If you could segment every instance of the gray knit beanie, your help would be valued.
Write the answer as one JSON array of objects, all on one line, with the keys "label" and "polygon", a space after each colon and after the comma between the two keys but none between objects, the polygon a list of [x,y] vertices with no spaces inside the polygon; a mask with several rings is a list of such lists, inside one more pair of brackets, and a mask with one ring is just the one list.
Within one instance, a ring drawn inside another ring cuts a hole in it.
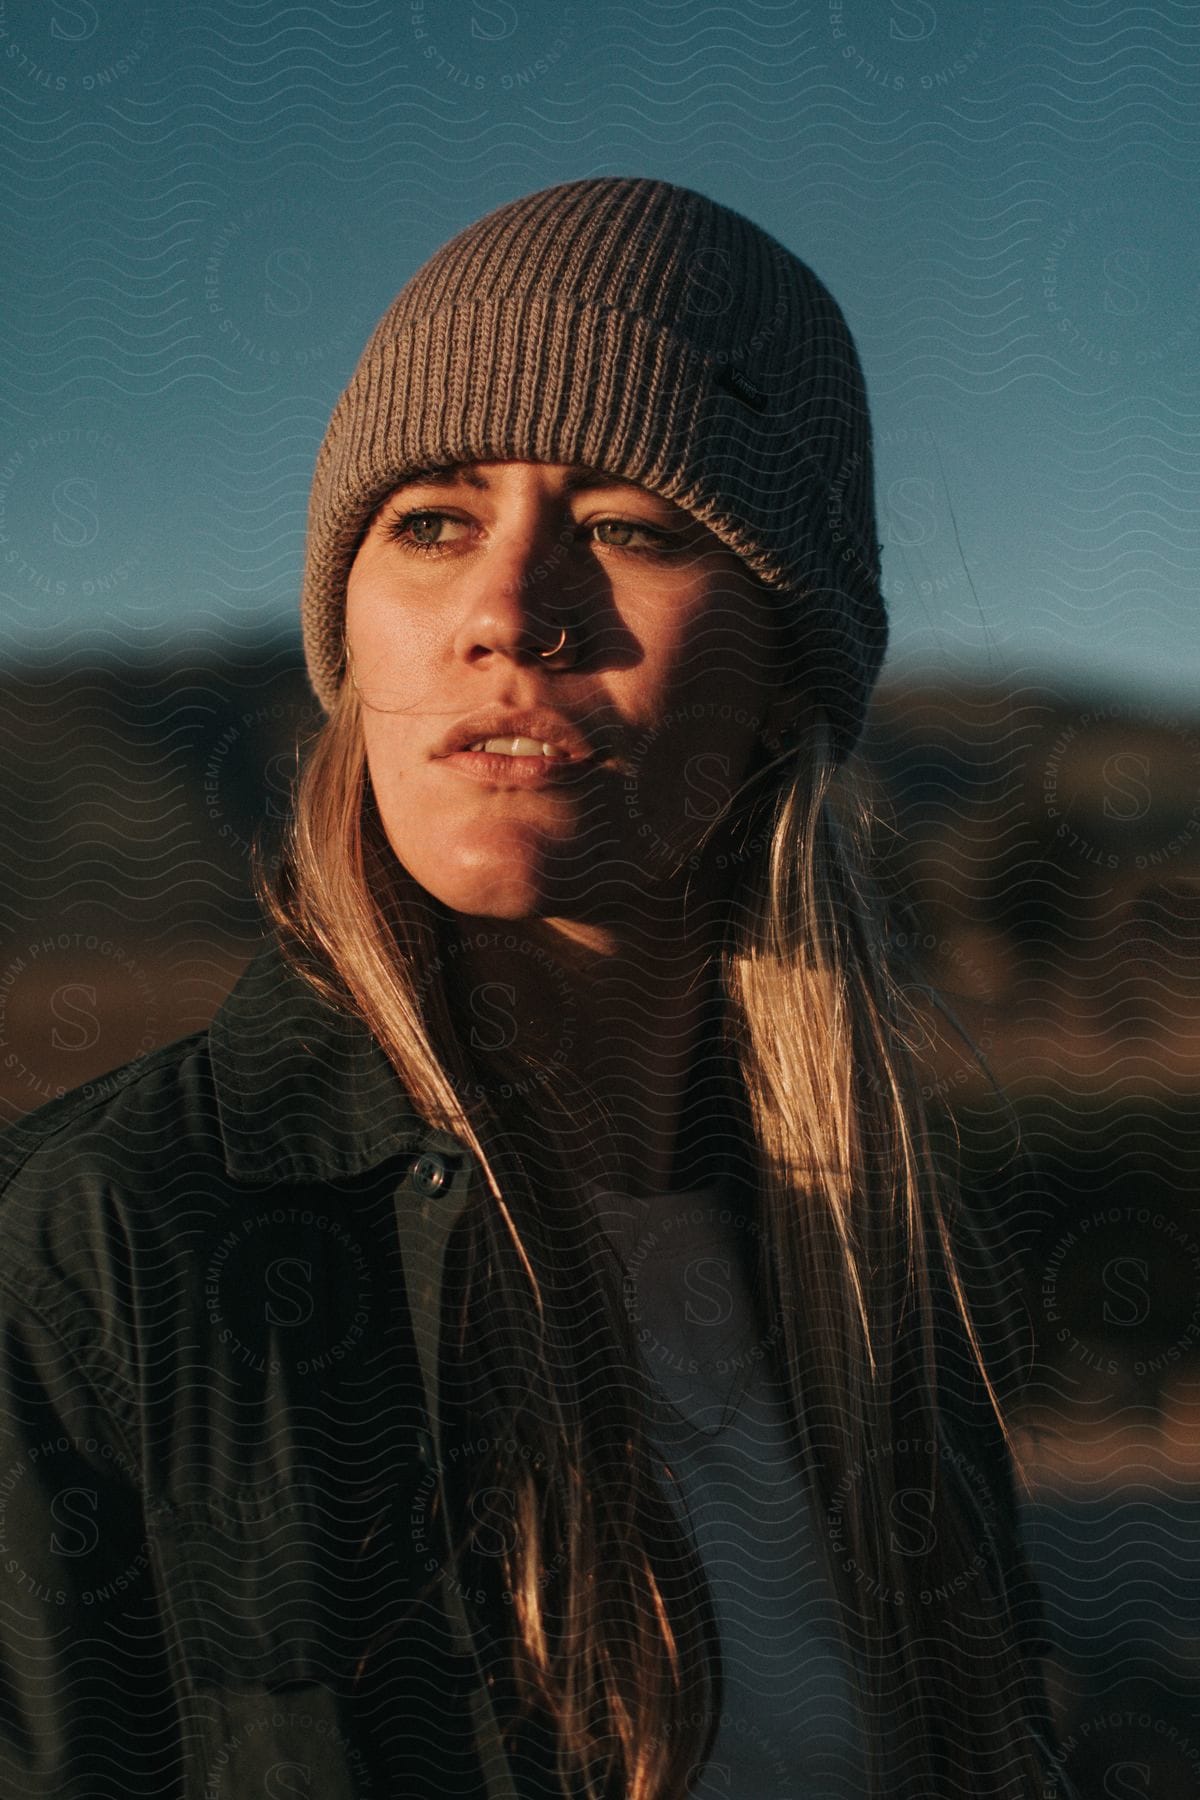
[{"label": "gray knit beanie", "polygon": [[507,203],[455,235],[414,274],[379,322],[335,410],[319,453],[310,500],[301,618],[310,681],[324,709],[332,708],[343,671],[346,580],[366,523],[382,499],[413,469],[459,462],[505,460],[585,464],[633,479],[703,522],[791,607],[805,672],[828,711],[839,758],[853,748],[886,647],[887,623],[880,587],[870,426],[862,372],[853,339],[836,302],[809,268],[755,223],[699,193],[660,180],[616,176],[568,181]]}]

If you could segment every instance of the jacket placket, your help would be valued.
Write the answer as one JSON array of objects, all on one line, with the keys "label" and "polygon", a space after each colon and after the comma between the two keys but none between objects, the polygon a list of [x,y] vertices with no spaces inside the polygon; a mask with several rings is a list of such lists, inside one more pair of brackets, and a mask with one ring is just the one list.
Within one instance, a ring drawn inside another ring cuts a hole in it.
[{"label": "jacket placket", "polygon": [[[432,1467],[440,1482],[445,1466],[442,1448],[440,1394],[440,1330],[445,1262],[450,1236],[462,1213],[472,1180],[478,1177],[477,1165],[457,1139],[444,1132],[430,1131],[423,1140],[424,1149],[412,1159],[395,1196],[396,1223],[428,1421]],[[472,1724],[488,1800],[519,1800],[476,1640],[468,1621],[455,1565],[450,1531],[446,1531],[446,1574],[442,1584],[443,1602],[457,1651],[468,1659],[478,1678],[472,1699]]]}]

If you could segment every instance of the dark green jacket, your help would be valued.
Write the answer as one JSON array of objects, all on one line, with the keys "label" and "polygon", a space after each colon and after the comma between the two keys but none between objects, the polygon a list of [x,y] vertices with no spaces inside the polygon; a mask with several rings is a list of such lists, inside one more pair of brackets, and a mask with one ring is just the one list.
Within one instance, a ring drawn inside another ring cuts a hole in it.
[{"label": "dark green jacket", "polygon": [[[445,1245],[468,1195],[473,1163],[458,1140],[421,1123],[365,1027],[323,1005],[268,942],[209,1027],[42,1108],[0,1137],[0,1431],[0,1795],[5,1800],[245,1800],[265,1798],[521,1800],[537,1791],[534,1761],[507,1757],[492,1712],[486,1657],[473,1640],[441,1533],[437,1326]],[[1025,1623],[1032,1683],[1040,1690],[1040,1612],[1017,1546],[1010,1472],[982,1442],[970,1454],[993,1457],[1005,1557]]]}]

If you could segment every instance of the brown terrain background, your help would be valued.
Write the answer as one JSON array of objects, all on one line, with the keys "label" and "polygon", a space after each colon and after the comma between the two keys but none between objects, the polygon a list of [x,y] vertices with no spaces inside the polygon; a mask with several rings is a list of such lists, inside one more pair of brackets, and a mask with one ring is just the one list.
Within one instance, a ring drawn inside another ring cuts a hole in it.
[{"label": "brown terrain background", "polygon": [[[876,809],[878,870],[913,954],[914,986],[934,985],[986,1060],[986,1072],[932,1008],[923,1058],[938,1114],[958,1135],[964,1180],[986,1200],[1005,1239],[1019,1250],[1035,1355],[1020,1414],[1027,1541],[1042,1578],[1056,1649],[1050,1672],[1069,1773],[1089,1797],[1089,1770],[1119,1771],[1128,1795],[1200,1795],[1200,951],[1200,718],[1116,693],[1054,692],[1009,684],[927,688],[894,682],[879,693],[860,763]],[[207,1023],[261,936],[248,878],[249,843],[260,828],[270,840],[284,818],[297,741],[319,721],[294,644],[209,661],[11,670],[3,677],[0,734],[0,1124]]]}]

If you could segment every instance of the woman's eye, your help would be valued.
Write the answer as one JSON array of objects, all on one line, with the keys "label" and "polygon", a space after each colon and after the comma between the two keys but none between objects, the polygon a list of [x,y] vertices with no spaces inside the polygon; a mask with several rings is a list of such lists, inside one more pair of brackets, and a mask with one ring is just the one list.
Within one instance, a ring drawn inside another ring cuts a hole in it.
[{"label": "woman's eye", "polygon": [[[595,522],[591,529],[601,533],[635,534],[647,541],[647,546],[651,553],[669,554],[675,547],[672,541],[678,534],[664,531],[636,522],[612,519]],[[614,537],[603,537],[599,540],[608,547],[636,549],[625,534]]]},{"label": "woman's eye", "polygon": [[464,524],[450,515],[433,509],[421,509],[394,516],[386,523],[385,534],[389,540],[418,553],[438,551],[450,548],[446,541],[438,539],[437,534],[443,524]]}]

